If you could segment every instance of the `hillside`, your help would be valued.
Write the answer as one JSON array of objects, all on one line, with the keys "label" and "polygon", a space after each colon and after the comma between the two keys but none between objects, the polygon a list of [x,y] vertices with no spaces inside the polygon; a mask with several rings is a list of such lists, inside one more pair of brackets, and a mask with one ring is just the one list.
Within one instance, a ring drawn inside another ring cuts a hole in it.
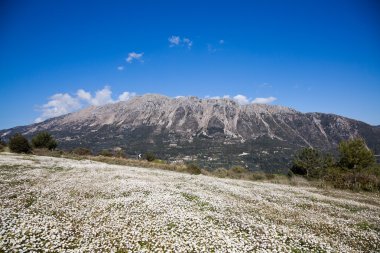
[{"label": "hillside", "polygon": [[315,113],[302,113],[288,107],[259,104],[240,105],[231,99],[200,99],[196,97],[189,97],[171,98],[159,95],[145,95],[132,98],[127,101],[97,107],[93,106],[77,112],[55,118],[36,124],[4,130],[0,131],[0,136],[5,139],[18,132],[30,137],[39,131],[47,130],[57,138],[62,149],[70,149],[80,146],[90,148],[97,152],[103,149],[110,149],[121,148],[131,157],[149,151],[157,154],[160,158],[172,161],[187,160],[195,160],[203,167],[215,168],[236,165],[246,166],[251,170],[262,170],[272,172],[285,172],[292,155],[303,147],[313,147],[328,151],[333,150],[341,140],[356,137],[361,137],[365,139],[369,147],[374,150],[376,154],[380,154],[380,128],[372,126],[362,122],[331,114]]},{"label": "hillside", "polygon": [[77,252],[90,251],[113,252],[148,252],[154,249],[158,252],[253,252],[380,252],[380,199],[378,195],[282,185],[265,182],[253,182],[209,177],[201,175],[196,176],[160,170],[112,165],[85,160],[78,161],[69,159],[0,153],[0,251],[8,252],[17,251],[38,251],[42,249],[57,252]]}]

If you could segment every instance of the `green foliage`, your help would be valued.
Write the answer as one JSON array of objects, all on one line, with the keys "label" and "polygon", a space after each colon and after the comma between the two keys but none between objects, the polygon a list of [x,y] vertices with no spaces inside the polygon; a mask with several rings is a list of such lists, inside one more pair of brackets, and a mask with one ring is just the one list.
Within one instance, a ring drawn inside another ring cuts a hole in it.
[{"label": "green foliage", "polygon": [[3,141],[0,139],[0,152],[4,151],[5,148],[7,144]]},{"label": "green foliage", "polygon": [[75,148],[72,152],[74,154],[82,156],[91,155],[92,155],[92,151],[90,149],[81,147],[77,147],[79,148]]},{"label": "green foliage", "polygon": [[188,164],[186,166],[186,171],[191,174],[196,175],[197,175],[201,174],[201,170],[196,164],[192,163]]},{"label": "green foliage", "polygon": [[31,147],[28,140],[22,135],[18,133],[16,134],[10,138],[8,145],[10,149],[11,152],[20,153],[30,153],[31,151]]},{"label": "green foliage", "polygon": [[248,170],[240,166],[235,166],[231,168],[230,171],[232,173],[240,174],[247,173],[248,171]]},{"label": "green foliage", "polygon": [[112,157],[113,155],[113,153],[111,151],[107,150],[103,150],[101,151],[100,151],[98,155],[108,157]]},{"label": "green foliage", "polygon": [[289,175],[291,177],[295,174],[303,175],[310,179],[317,179],[326,184],[331,185],[336,188],[356,190],[373,191],[380,191],[380,165],[375,164],[375,158],[372,151],[368,149],[365,143],[362,139],[354,139],[352,140],[344,141],[339,144],[339,148],[340,158],[338,163],[336,163],[331,155],[322,155],[319,151],[309,148],[301,150],[295,157]]},{"label": "green foliage", "polygon": [[339,165],[344,168],[353,169],[360,169],[368,167],[375,164],[375,158],[373,152],[369,149],[367,147],[363,139],[351,139],[353,140],[343,141],[339,144],[339,148],[340,156]]},{"label": "green foliage", "polygon": [[39,133],[32,138],[32,146],[35,148],[46,148],[50,150],[54,150],[57,146],[57,142],[56,141],[52,136],[51,134],[45,131]]},{"label": "green foliage", "polygon": [[326,173],[323,179],[329,183],[336,188],[345,189],[371,191],[380,191],[380,166],[375,166],[359,170],[352,170],[344,168],[338,167],[333,167],[327,168]]},{"label": "green foliage", "polygon": [[7,146],[7,143],[1,139],[0,140],[0,145],[3,146]]},{"label": "green foliage", "polygon": [[312,148],[305,148],[303,149],[297,153],[293,160],[293,164],[291,170],[294,174],[303,175],[307,177],[313,177],[315,178],[319,176],[323,168],[325,168],[325,160],[326,160],[322,154],[317,150]]},{"label": "green foliage", "polygon": [[144,154],[144,158],[148,161],[151,162],[155,160],[156,158],[156,157],[153,153],[149,152],[148,152]]}]

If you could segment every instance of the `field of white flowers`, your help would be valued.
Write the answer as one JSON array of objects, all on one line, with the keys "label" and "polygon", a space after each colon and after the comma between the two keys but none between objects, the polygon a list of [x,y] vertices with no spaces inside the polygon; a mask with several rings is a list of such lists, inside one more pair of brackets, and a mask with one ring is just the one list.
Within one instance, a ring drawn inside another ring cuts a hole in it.
[{"label": "field of white flowers", "polygon": [[0,153],[0,252],[169,252],[380,252],[380,195],[291,186],[261,182],[214,178],[201,175],[192,175],[160,170],[112,165],[85,160],[78,161],[60,158],[44,157]]}]

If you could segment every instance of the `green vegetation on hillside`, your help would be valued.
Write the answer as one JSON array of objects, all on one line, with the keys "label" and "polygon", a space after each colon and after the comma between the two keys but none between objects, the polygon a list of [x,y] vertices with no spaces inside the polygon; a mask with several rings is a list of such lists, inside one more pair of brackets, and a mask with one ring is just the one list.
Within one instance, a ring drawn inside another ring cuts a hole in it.
[{"label": "green vegetation on hillside", "polygon": [[290,171],[290,175],[296,174],[301,175],[310,180],[320,180],[336,188],[356,190],[376,191],[380,191],[380,165],[376,164],[373,152],[367,148],[366,144],[363,139],[353,139],[346,141],[342,141],[339,145],[338,149],[339,153],[339,158],[336,162],[330,155],[323,154],[318,150],[310,148],[306,148],[297,153],[293,160],[293,164]]},{"label": "green vegetation on hillside", "polygon": [[29,143],[29,142],[23,135],[19,134],[16,134],[10,138],[9,141],[8,145],[10,150],[11,151],[15,153],[30,153],[32,149]]},{"label": "green vegetation on hillside", "polygon": [[50,150],[54,150],[57,146],[57,142],[56,141],[52,136],[51,134],[45,131],[43,131],[34,136],[31,141],[33,147],[36,148],[46,148]]}]

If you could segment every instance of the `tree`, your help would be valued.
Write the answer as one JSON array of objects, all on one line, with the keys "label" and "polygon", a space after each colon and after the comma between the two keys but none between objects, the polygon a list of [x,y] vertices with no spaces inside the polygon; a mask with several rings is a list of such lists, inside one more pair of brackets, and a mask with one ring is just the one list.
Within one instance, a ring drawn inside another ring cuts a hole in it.
[{"label": "tree", "polygon": [[321,172],[325,166],[324,165],[324,158],[321,153],[317,150],[312,148],[305,148],[303,149],[297,153],[293,160],[293,164],[291,170],[294,174],[304,175],[307,177],[318,177],[318,176]]},{"label": "tree", "polygon": [[144,156],[147,161],[151,162],[155,160],[156,160],[156,156],[152,153],[151,152],[147,152]]},{"label": "tree", "polygon": [[39,133],[33,137],[31,142],[32,142],[33,147],[38,148],[46,148],[50,150],[54,150],[57,146],[57,143],[50,133],[49,133],[45,131]]},{"label": "tree", "polygon": [[340,156],[339,165],[344,168],[353,169],[359,169],[366,168],[370,166],[375,164],[375,157],[373,153],[366,145],[365,141],[362,139],[350,139],[352,140],[344,141],[340,142],[339,147]]},{"label": "tree", "polygon": [[1,137],[0,139],[0,152],[3,151],[7,144],[5,143],[7,142],[2,141]]},{"label": "tree", "polygon": [[8,144],[10,151],[17,153],[30,153],[31,151],[31,147],[27,139],[22,135],[18,133],[17,133],[9,139],[9,143]]}]

